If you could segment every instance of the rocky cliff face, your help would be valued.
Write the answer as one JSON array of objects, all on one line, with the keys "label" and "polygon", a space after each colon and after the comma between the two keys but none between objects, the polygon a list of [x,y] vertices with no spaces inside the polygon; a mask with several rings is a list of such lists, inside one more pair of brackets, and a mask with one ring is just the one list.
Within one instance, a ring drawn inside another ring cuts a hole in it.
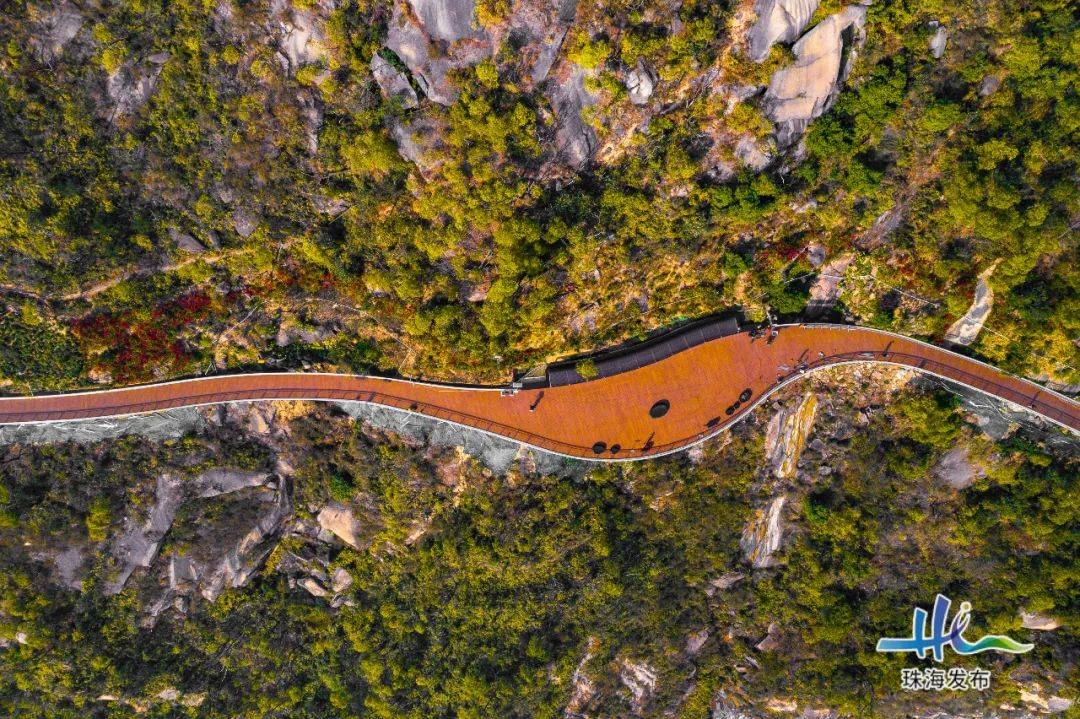
[{"label": "rocky cliff face", "polygon": [[798,462],[813,424],[818,406],[817,396],[808,392],[796,406],[782,406],[771,419],[767,428],[765,441],[766,455],[776,477],[780,479],[786,479],[794,476]]},{"label": "rocky cliff face", "polygon": [[[654,97],[663,81],[643,60],[619,71],[630,103],[640,109],[628,116],[610,115],[611,106],[591,124],[582,121],[582,111],[598,100],[586,81],[595,82],[607,68],[586,69],[567,59],[564,44],[569,32],[586,32],[579,22],[575,0],[512,2],[504,19],[481,26],[472,1],[440,3],[412,0],[394,4],[385,46],[402,61],[428,101],[441,105],[452,105],[459,93],[451,77],[454,71],[470,68],[495,57],[502,45],[511,44],[518,77],[526,87],[540,88],[550,105],[556,129],[554,146],[547,148],[548,159],[578,170],[597,160],[606,164],[618,159],[635,134],[648,126],[649,121],[701,93],[730,95],[728,114],[737,103],[757,103],[775,126],[776,144],[782,149],[793,144],[812,120],[824,112],[836,97],[852,63],[863,32],[866,6],[855,4],[827,18],[803,35],[818,6],[817,0],[760,0],[755,4],[756,20],[746,28],[736,26],[731,42],[757,63],[765,60],[774,44],[794,44],[796,64],[776,72],[759,101],[761,87],[729,85],[717,68],[709,68],[672,86],[656,103]],[[762,172],[776,158],[767,145],[748,135],[720,139],[741,164],[754,172]],[[405,76],[389,70],[384,59],[372,59],[373,72],[385,94],[399,98],[405,108],[417,108]],[[674,35],[685,30],[676,13],[668,30]],[[421,108],[410,122],[421,122],[435,114]],[[402,144],[402,156],[417,163],[416,152]],[[719,162],[711,157],[703,171],[714,172]],[[601,141],[592,124],[605,127],[607,136]],[[719,170],[721,180],[731,176]]]},{"label": "rocky cliff face", "polygon": [[764,61],[775,43],[791,44],[801,35],[819,5],[819,0],[757,0],[754,9],[757,15],[757,20],[747,33],[747,53],[750,59],[756,62]]},{"label": "rocky cliff face", "polygon": [[766,509],[756,510],[753,518],[747,525],[743,532],[740,543],[746,561],[756,570],[771,566],[773,562],[773,555],[780,546],[783,535],[781,518],[786,497],[780,496],[772,501]]}]

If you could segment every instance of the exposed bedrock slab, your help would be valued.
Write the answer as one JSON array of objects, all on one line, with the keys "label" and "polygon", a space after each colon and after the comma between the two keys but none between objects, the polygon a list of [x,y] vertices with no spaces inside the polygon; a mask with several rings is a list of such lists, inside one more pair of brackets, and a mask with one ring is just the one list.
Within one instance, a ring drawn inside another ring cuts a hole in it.
[{"label": "exposed bedrock slab", "polygon": [[46,11],[31,11],[31,18],[37,15],[33,26],[34,32],[30,40],[30,44],[42,62],[50,62],[59,57],[65,47],[78,33],[84,23],[84,19],[78,8],[65,0],[54,5]]},{"label": "exposed bedrock slab", "polygon": [[387,37],[386,44],[408,67],[428,99],[439,104],[450,105],[456,100],[457,92],[446,77],[450,70],[472,66],[491,55],[492,43],[487,34],[473,24],[474,6],[472,0],[410,0],[409,10],[405,10],[402,3],[395,3]]},{"label": "exposed bedrock slab", "polygon": [[819,4],[819,0],[758,0],[755,4],[757,20],[747,33],[748,57],[756,62],[762,62],[767,58],[772,47],[777,42],[790,43],[796,40],[808,24]]},{"label": "exposed bedrock slab", "polygon": [[946,341],[954,344],[966,346],[974,342],[988,318],[993,306],[993,292],[989,284],[989,279],[996,265],[979,275],[972,304],[965,315],[951,325],[945,336]]},{"label": "exposed bedrock slab", "polygon": [[[135,569],[150,568],[183,503],[194,499],[215,497],[265,485],[272,476],[267,472],[256,472],[227,468],[211,468],[192,478],[187,478],[166,472],[158,476],[154,502],[145,519],[127,518],[125,530],[112,544],[110,551],[118,567],[105,589],[106,594],[114,594],[122,590]],[[170,581],[175,584],[194,572],[205,596],[212,599],[226,586],[239,586],[248,579],[261,559],[250,561],[254,547],[277,528],[291,511],[288,498],[279,488],[274,494],[278,498],[271,503],[271,511],[260,513],[254,526],[238,543],[210,561],[188,567],[187,560],[170,565]]]},{"label": "exposed bedrock slab", "polygon": [[745,527],[739,543],[745,559],[753,568],[767,568],[774,563],[773,554],[780,546],[783,534],[781,518],[786,496],[780,495],[773,500],[767,509],[759,509]]},{"label": "exposed bedrock slab", "polygon": [[794,477],[799,460],[814,422],[818,405],[816,395],[808,392],[797,406],[791,407],[783,407],[774,415],[767,426],[765,442],[766,457],[773,470],[775,476],[782,479]]},{"label": "exposed bedrock slab", "polygon": [[850,5],[840,12],[828,17],[805,34],[792,48],[796,63],[775,72],[765,93],[763,107],[766,114],[776,125],[777,143],[784,148],[794,143],[812,120],[822,115],[835,100],[841,84],[847,76],[855,46],[861,41],[867,8],[863,5]]},{"label": "exposed bedrock slab", "polygon": [[559,155],[569,165],[574,168],[580,168],[591,160],[597,148],[597,139],[594,131],[582,118],[582,109],[595,103],[595,99],[584,87],[584,71],[570,63],[565,63],[564,68],[565,74],[555,79],[549,90],[549,99],[557,119],[557,138]]},{"label": "exposed bedrock slab", "polygon": [[397,98],[403,108],[410,109],[417,107],[418,99],[416,94],[405,75],[380,55],[376,54],[371,59],[370,66],[372,74],[385,98]]},{"label": "exposed bedrock slab", "polygon": [[431,39],[452,42],[470,36],[473,32],[474,0],[409,0],[409,5]]},{"label": "exposed bedrock slab", "polygon": [[946,50],[948,39],[948,33],[945,27],[936,21],[931,21],[930,26],[934,33],[929,39],[928,46],[932,56],[936,59],[942,58]]},{"label": "exposed bedrock slab", "polygon": [[839,299],[842,281],[848,268],[854,259],[854,255],[846,253],[821,266],[818,276],[809,291],[809,301],[807,307],[807,316],[818,317],[834,307]]}]

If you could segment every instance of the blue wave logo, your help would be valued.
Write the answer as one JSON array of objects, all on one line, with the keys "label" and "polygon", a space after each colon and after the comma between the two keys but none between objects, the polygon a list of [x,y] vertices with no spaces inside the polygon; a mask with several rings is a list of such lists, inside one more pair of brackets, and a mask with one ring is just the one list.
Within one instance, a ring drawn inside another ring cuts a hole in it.
[{"label": "blue wave logo", "polygon": [[911,636],[906,638],[880,638],[876,647],[877,652],[914,652],[919,659],[925,659],[928,651],[932,653],[935,662],[943,662],[945,647],[951,646],[958,655],[970,655],[988,651],[996,651],[1014,654],[1022,654],[1030,651],[1035,645],[1020,643],[1005,635],[987,635],[972,643],[967,641],[962,635],[970,623],[971,604],[966,601],[960,603],[959,609],[946,630],[951,601],[946,595],[938,594],[934,601],[932,622],[929,635],[926,630],[927,611],[921,608],[914,608]]}]

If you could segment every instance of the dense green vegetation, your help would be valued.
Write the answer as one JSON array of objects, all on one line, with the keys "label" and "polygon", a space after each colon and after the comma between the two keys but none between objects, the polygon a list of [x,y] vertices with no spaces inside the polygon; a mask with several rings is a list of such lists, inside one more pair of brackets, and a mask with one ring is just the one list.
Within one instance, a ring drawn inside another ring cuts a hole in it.
[{"label": "dense green vegetation", "polygon": [[[168,612],[152,630],[140,627],[143,606],[155,585],[135,580],[115,598],[102,596],[107,563],[93,558],[81,592],[57,586],[47,558],[69,545],[106,553],[128,517],[147,512],[157,473],[227,465],[252,468],[273,466],[265,448],[245,440],[193,436],[158,444],[132,438],[85,446],[6,447],[0,462],[1,637],[25,631],[27,642],[0,649],[0,707],[19,717],[137,716],[246,717],[562,717],[579,663],[596,693],[580,708],[591,716],[707,717],[720,692],[736,705],[780,697],[857,716],[899,716],[915,705],[961,712],[1018,701],[1018,688],[1034,681],[1066,697],[1077,683],[1077,556],[1080,541],[1075,457],[1056,456],[1024,433],[997,445],[974,434],[945,396],[908,394],[886,411],[875,412],[867,430],[831,442],[829,454],[813,454],[801,486],[787,486],[786,540],[774,568],[751,571],[742,561],[738,539],[750,512],[777,491],[761,472],[761,431],[745,424],[729,446],[709,445],[699,463],[681,457],[546,476],[514,468],[500,477],[449,452],[417,451],[391,435],[374,435],[322,411],[291,421],[291,441],[302,457],[292,491],[299,516],[331,499],[351,503],[365,527],[364,550],[335,549],[329,562],[351,574],[350,605],[335,609],[287,582],[283,565],[311,539],[284,538],[252,585],[199,605],[185,618]],[[993,670],[989,693],[912,694],[899,691],[899,670],[916,660],[873,652],[877,638],[906,632],[914,605],[927,606],[939,590],[974,603],[972,635],[1000,631],[1037,643],[1034,652],[1018,661],[991,654],[949,662]],[[961,493],[944,487],[930,475],[944,451],[965,446],[987,474]],[[635,710],[618,676],[626,661],[647,665],[658,676],[655,691]],[[1021,630],[1018,609],[1050,613],[1065,625],[1052,633]],[[213,500],[184,510],[196,527],[224,521]],[[714,590],[711,582],[733,571],[746,576],[728,589]],[[688,638],[705,630],[709,637],[696,653],[686,653]],[[755,650],[771,624],[776,627],[776,648]],[[156,696],[171,688],[191,703]]]},{"label": "dense green vegetation", "polygon": [[[39,49],[49,5],[19,7],[3,20],[7,40],[0,58],[0,280],[14,304],[31,300],[56,331],[135,314],[131,334],[154,338],[158,351],[106,350],[99,335],[65,330],[82,355],[81,370],[112,382],[274,362],[391,370],[444,378],[504,378],[510,369],[629,337],[678,319],[736,307],[756,321],[768,307],[789,318],[802,314],[816,269],[807,262],[807,245],[820,242],[831,258],[853,252],[837,314],[936,340],[968,306],[977,274],[993,266],[994,312],[973,350],[1013,371],[1077,382],[1076,184],[1077,163],[1076,26],[1070,6],[1060,0],[950,5],[931,0],[873,5],[858,61],[834,109],[810,125],[804,150],[758,174],[739,167],[731,148],[739,137],[767,144],[771,126],[753,99],[729,106],[722,87],[764,83],[791,55],[781,47],[761,66],[743,60],[728,30],[734,7],[697,0],[673,10],[612,0],[580,8],[562,52],[581,68],[596,103],[583,112],[599,143],[596,160],[575,171],[559,162],[553,102],[508,44],[483,63],[451,72],[457,102],[405,110],[398,99],[383,99],[369,72],[370,57],[381,48],[392,7],[385,1],[349,0],[328,11],[306,2],[323,34],[318,57],[292,68],[263,33],[267,10],[263,3],[121,0],[81,11],[85,26],[56,58]],[[621,78],[639,59],[655,69],[663,113],[631,106]],[[0,367],[5,377],[42,386],[87,380],[74,362],[52,369],[20,363]],[[195,294],[211,299],[204,313],[185,323],[171,322],[168,304]],[[931,18],[948,24],[949,51],[937,61],[926,50]],[[481,3],[477,23],[490,29],[506,21],[509,5]],[[323,329],[318,340],[290,338],[287,353],[274,342],[283,330]],[[141,80],[153,92],[123,109],[111,93],[134,92]],[[402,158],[395,144],[408,135],[419,149],[419,165]],[[891,211],[896,230],[879,238],[874,221]],[[728,180],[711,173],[718,162],[737,170]],[[840,7],[826,2],[818,19]]]},{"label": "dense green vegetation", "polygon": [[[394,372],[450,380],[505,380],[511,370],[636,336],[685,318],[737,308],[750,320],[805,317],[819,257],[850,258],[833,316],[935,340],[969,307],[978,275],[989,270],[995,308],[971,351],[1011,371],[1067,383],[1080,382],[1080,337],[1078,25],[1066,0],[875,2],[850,76],[833,107],[810,125],[803,140],[755,173],[737,158],[739,143],[775,151],[757,88],[794,58],[780,46],[759,66],[740,54],[748,3],[582,1],[546,83],[532,81],[533,57],[505,25],[528,2],[478,1],[475,20],[504,44],[448,72],[457,97],[447,106],[384,97],[371,75],[374,54],[401,70],[404,62],[384,46],[395,9],[391,1],[117,0],[63,4],[81,23],[62,48],[52,46],[56,4],[44,0],[4,8],[0,35],[0,386],[15,393],[271,366]],[[797,482],[780,486],[760,468],[761,434],[745,425],[730,445],[641,465],[495,476],[469,461],[366,431],[324,413],[290,422],[297,474],[289,488],[299,521],[333,499],[362,516],[364,549],[318,549],[353,578],[346,605],[334,608],[291,584],[290,555],[313,550],[303,532],[282,539],[252,583],[148,628],[141,623],[157,578],[141,572],[121,594],[107,598],[108,548],[133,517],[145,518],[163,468],[185,477],[212,465],[272,470],[271,439],[193,436],[160,444],[130,438],[88,446],[4,446],[0,468],[0,706],[15,717],[563,717],[579,666],[596,691],[579,706],[592,717],[663,716],[703,719],[721,694],[735,706],[787,697],[861,716],[903,716],[913,702],[956,713],[1012,704],[1033,681],[1075,698],[1079,617],[1077,463],[1021,433],[997,446],[974,432],[946,396],[912,394],[862,427],[849,415]],[[1022,635],[1017,610],[1049,612],[1064,622],[1021,662],[981,656],[996,678],[989,695],[906,696],[896,690],[904,658],[873,653],[876,638],[906,629],[913,604],[927,605],[938,590],[973,601],[975,630]],[[784,491],[790,528],[776,567],[751,571],[740,558],[739,536],[752,510]],[[580,70],[590,101],[581,111],[594,156],[577,168],[563,157],[561,85]],[[237,518],[257,504],[248,494],[229,503],[208,499],[184,505],[166,547],[186,551],[203,527]],[[966,447],[986,474],[960,493],[941,487],[931,470],[952,447]],[[630,662],[652,667],[657,689],[636,707],[618,676]],[[63,546],[89,558],[81,592],[62,584],[52,564]],[[624,80],[640,61],[658,80],[649,105],[632,105]],[[948,51],[938,60],[927,50],[932,19],[948,27]],[[301,15],[319,41],[298,49]],[[734,571],[747,576],[715,592],[712,581]],[[685,650],[689,636],[709,633],[697,654]],[[754,649],[775,624],[776,648]],[[815,23],[843,6],[826,0]]]}]

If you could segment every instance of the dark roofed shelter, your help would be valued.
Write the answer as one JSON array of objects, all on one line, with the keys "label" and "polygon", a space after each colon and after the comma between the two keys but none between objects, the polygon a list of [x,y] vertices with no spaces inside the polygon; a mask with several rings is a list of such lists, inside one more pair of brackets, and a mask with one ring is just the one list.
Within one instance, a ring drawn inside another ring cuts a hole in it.
[{"label": "dark roofed shelter", "polygon": [[635,344],[601,353],[590,357],[562,360],[549,365],[547,371],[548,384],[552,387],[575,384],[586,380],[577,371],[577,364],[584,359],[591,359],[596,368],[598,378],[608,377],[651,364],[703,343],[726,336],[736,334],[739,330],[738,321],[732,317],[703,319]]}]

